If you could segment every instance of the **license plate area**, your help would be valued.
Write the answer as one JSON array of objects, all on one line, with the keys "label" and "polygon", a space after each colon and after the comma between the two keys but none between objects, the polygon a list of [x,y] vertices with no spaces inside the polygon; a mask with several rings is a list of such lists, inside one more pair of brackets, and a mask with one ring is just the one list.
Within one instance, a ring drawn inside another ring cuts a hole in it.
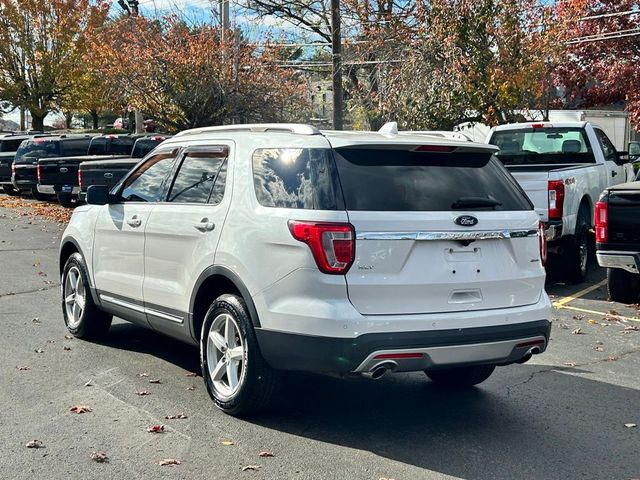
[{"label": "license plate area", "polygon": [[60,190],[64,193],[71,193],[74,187],[65,185],[66,186],[62,186],[62,190]]}]

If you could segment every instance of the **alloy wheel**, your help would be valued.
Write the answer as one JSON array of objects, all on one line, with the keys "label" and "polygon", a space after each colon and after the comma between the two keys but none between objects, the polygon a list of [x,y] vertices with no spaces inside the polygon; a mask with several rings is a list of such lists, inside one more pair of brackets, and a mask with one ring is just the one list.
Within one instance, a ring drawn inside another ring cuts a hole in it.
[{"label": "alloy wheel", "polygon": [[77,328],[81,320],[85,305],[85,300],[86,290],[78,267],[72,266],[67,273],[64,284],[64,298],[67,320],[69,328]]},{"label": "alloy wheel", "polygon": [[231,315],[223,313],[215,318],[210,327],[207,339],[207,368],[215,390],[223,397],[231,397],[240,387],[244,381],[246,366],[245,343],[238,325]]}]

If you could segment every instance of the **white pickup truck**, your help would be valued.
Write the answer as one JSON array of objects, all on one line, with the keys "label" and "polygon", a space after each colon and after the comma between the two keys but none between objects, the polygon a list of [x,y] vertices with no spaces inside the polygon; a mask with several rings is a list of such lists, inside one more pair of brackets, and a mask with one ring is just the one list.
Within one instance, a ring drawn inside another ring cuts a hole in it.
[{"label": "white pickup truck", "polygon": [[587,272],[588,258],[592,243],[588,235],[594,224],[594,209],[601,192],[610,186],[633,179],[633,169],[626,156],[628,152],[618,152],[602,129],[588,122],[538,122],[500,125],[491,130],[485,142],[499,146],[498,157],[515,178],[531,200],[546,229],[549,253],[559,256],[563,264],[562,268],[568,280],[577,283],[584,281]]}]

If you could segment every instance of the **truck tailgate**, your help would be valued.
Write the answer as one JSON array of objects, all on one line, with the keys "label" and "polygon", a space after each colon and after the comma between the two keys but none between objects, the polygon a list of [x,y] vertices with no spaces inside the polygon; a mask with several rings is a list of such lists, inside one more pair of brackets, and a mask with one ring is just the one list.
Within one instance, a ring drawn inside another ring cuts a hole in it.
[{"label": "truck tailgate", "polygon": [[542,221],[548,221],[548,171],[543,171],[529,172],[508,168],[508,169],[526,193],[533,204],[536,212]]},{"label": "truck tailgate", "polygon": [[82,180],[82,190],[85,191],[90,185],[105,185],[111,188],[117,184],[123,176],[131,170],[140,160],[135,158],[133,159],[96,162],[83,162],[80,167]]}]

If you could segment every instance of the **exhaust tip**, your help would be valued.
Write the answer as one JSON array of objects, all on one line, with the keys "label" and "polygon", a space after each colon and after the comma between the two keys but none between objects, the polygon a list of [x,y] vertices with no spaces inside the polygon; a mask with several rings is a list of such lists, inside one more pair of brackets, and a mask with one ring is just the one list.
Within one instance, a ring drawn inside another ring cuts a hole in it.
[{"label": "exhaust tip", "polygon": [[398,366],[396,362],[392,362],[388,361],[389,362],[383,362],[374,366],[367,372],[363,373],[363,375],[375,380],[380,379],[388,373],[394,371]]}]

